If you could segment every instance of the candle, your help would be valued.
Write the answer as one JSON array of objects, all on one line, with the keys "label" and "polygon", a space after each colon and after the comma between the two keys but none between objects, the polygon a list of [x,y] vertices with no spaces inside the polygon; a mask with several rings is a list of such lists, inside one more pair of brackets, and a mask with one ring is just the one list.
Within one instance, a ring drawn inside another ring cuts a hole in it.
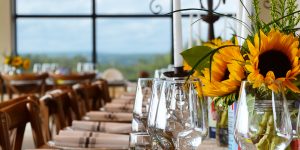
[{"label": "candle", "polygon": [[190,23],[190,31],[188,44],[188,48],[191,48],[193,45],[193,14],[191,14],[189,15]]},{"label": "candle", "polygon": [[[183,59],[181,55],[179,54],[183,51],[182,40],[182,19],[181,12],[177,12],[173,13],[173,24],[174,42],[174,67],[182,67],[183,65]],[[180,10],[181,7],[180,0],[173,0],[173,11]]]}]

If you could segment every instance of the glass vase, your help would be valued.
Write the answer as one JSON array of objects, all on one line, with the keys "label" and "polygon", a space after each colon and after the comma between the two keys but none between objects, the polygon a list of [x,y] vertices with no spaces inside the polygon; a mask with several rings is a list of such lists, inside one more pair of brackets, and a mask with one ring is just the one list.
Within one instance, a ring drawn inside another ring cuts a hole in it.
[{"label": "glass vase", "polygon": [[217,113],[216,131],[216,140],[218,145],[223,147],[227,147],[228,145],[228,111],[227,109],[225,110],[218,110]]},{"label": "glass vase", "polygon": [[249,150],[255,149],[260,150],[284,150],[290,143],[292,139],[292,127],[288,103],[286,98],[285,91],[281,90],[276,92],[269,90],[266,88],[263,89],[253,88],[252,84],[246,81],[243,81],[241,86],[239,99],[238,101],[237,116],[236,118],[234,135],[236,140],[242,149]]}]

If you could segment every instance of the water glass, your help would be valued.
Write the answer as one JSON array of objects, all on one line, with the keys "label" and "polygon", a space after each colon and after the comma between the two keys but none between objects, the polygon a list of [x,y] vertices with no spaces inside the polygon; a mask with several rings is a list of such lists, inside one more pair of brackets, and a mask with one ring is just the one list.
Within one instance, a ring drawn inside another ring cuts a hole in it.
[{"label": "water glass", "polygon": [[136,96],[134,104],[133,112],[132,131],[133,132],[145,132],[146,130],[146,124],[148,115],[148,111],[147,108],[149,105],[150,99],[151,99],[153,80],[155,79],[151,78],[139,78],[138,81],[137,85]]},{"label": "water glass", "polygon": [[185,79],[175,79],[172,81],[166,81],[170,83],[161,90],[166,90],[166,94],[161,96],[158,104],[154,128],[157,140],[162,149],[197,149],[200,144],[201,144],[203,139],[207,136],[208,131],[207,110],[207,104],[203,97],[202,92],[201,84],[200,80],[195,78],[187,80]]},{"label": "water glass", "polygon": [[151,139],[149,135],[150,134],[148,134],[144,132],[140,133],[130,133],[129,145],[129,149],[136,150],[149,150],[153,149],[151,147]]}]

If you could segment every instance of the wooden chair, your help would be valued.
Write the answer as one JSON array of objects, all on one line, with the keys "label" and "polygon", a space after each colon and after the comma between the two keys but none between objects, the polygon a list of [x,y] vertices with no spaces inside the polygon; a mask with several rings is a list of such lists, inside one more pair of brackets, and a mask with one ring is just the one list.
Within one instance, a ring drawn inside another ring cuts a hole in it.
[{"label": "wooden chair", "polygon": [[47,72],[42,74],[21,74],[13,75],[3,74],[1,75],[3,80],[8,94],[10,99],[12,98],[13,94],[19,94],[17,95],[26,94],[39,94],[39,96],[43,95],[45,92],[45,81],[48,76]]},{"label": "wooden chair", "polygon": [[43,124],[44,129],[45,127],[45,131],[50,131],[46,133],[44,133],[47,139],[51,139],[53,134],[58,134],[59,130],[63,129],[68,126],[72,125],[72,120],[80,117],[78,113],[78,111],[74,111],[73,109],[78,106],[73,106],[72,102],[73,103],[68,94],[68,92],[61,89],[58,89],[47,92],[47,94],[40,99],[41,105],[41,106],[45,111],[42,118]]},{"label": "wooden chair", "polygon": [[59,74],[50,74],[50,77],[53,81],[55,89],[56,88],[67,88],[72,89],[72,85],[76,84],[77,83],[89,83],[95,78],[96,74],[94,73],[90,73],[80,74],[74,73],[72,74],[65,75]]},{"label": "wooden chair", "polygon": [[31,124],[33,136],[36,148],[41,147],[45,147],[46,143],[43,136],[42,131],[41,123],[39,115],[39,105],[36,97],[28,96],[23,96],[16,99],[1,103],[0,108],[0,145],[3,150],[21,150],[24,133],[26,125],[28,122]]},{"label": "wooden chair", "polygon": [[98,86],[99,90],[100,90],[101,98],[101,106],[103,106],[107,103],[111,102],[111,98],[109,92],[108,82],[106,80],[102,79],[98,79],[98,80],[93,82],[92,85],[94,85]]},{"label": "wooden chair", "polygon": [[82,118],[86,113],[87,112],[85,108],[85,103],[83,99],[78,95],[76,93],[74,90],[70,89],[71,90],[66,90],[67,93],[68,91],[69,100],[69,104],[71,105],[73,112],[74,110],[75,115],[75,119],[77,120],[81,120]]},{"label": "wooden chair", "polygon": [[98,85],[85,84],[81,83],[82,84],[77,84],[73,86],[74,91],[83,99],[85,103],[86,111],[97,110],[102,106],[101,103],[102,103],[101,101],[102,93],[98,86]]}]

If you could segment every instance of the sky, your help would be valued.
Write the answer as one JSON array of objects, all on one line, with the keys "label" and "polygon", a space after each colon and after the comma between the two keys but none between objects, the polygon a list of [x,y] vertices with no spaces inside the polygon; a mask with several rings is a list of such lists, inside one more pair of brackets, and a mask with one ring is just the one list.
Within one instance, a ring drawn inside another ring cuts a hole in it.
[{"label": "sky", "polygon": [[[168,53],[171,48],[171,36],[170,19],[166,18],[101,18],[96,21],[97,31],[97,52],[103,53],[120,54],[143,53],[143,54],[152,53]],[[71,50],[74,52],[83,52],[92,51],[92,20],[83,18],[79,19],[62,19],[54,18],[48,19],[42,18],[19,18],[17,21],[17,41],[19,54],[25,53],[62,52],[68,52]],[[17,0],[17,14],[91,14],[91,0]],[[150,0],[96,0],[96,12],[99,14],[151,14],[149,7]],[[215,25],[215,30],[216,36],[221,36],[229,39],[231,31],[227,29],[225,32],[224,28],[235,27],[235,22],[228,19],[221,19]],[[192,35],[194,39],[199,39],[206,40],[207,34],[207,27],[206,23],[202,22],[192,25],[193,31]],[[195,21],[198,18],[184,18],[182,22],[183,36],[183,42],[186,46],[190,33],[191,22]],[[225,5],[222,4],[216,11],[226,13],[234,13],[237,9],[237,0],[227,0]],[[199,8],[199,0],[182,0],[182,8]],[[170,11],[170,0],[156,0],[155,3],[161,5],[162,9],[161,13],[166,13]]]}]

